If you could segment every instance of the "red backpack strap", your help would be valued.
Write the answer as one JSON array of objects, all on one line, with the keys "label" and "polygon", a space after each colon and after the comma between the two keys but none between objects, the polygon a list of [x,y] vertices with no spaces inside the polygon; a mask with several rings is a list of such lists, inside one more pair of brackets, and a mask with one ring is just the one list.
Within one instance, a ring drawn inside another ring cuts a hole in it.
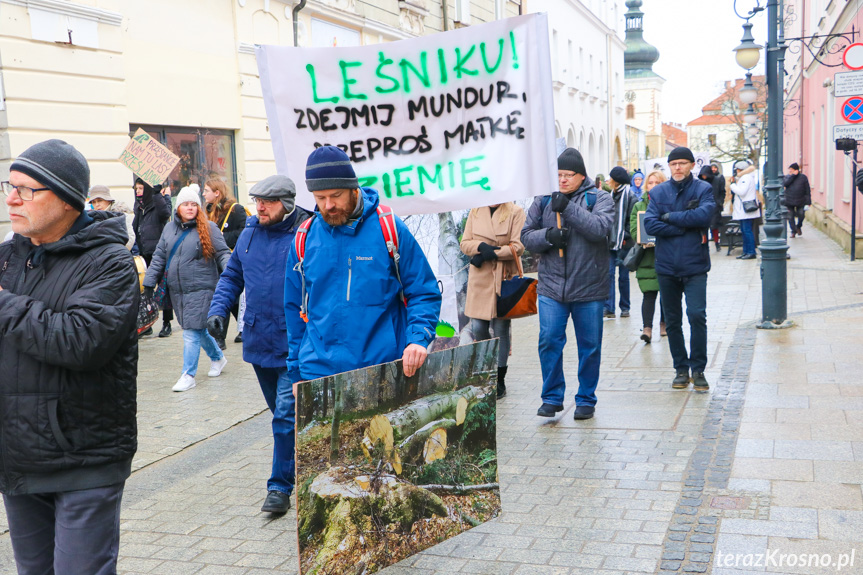
[{"label": "red backpack strap", "polygon": [[301,223],[296,233],[294,241],[295,248],[298,258],[298,262],[294,268],[294,270],[299,272],[301,277],[301,292],[300,315],[304,322],[308,323],[308,297],[303,266],[305,253],[305,245],[309,230],[315,218],[316,217],[312,216]]},{"label": "red backpack strap", "polygon": [[[393,259],[396,278],[401,286],[403,285],[400,277],[399,266],[400,257],[398,252],[399,246],[399,242],[394,213],[391,207],[379,204],[376,211],[378,215],[383,235],[389,255]],[[403,291],[400,286],[399,296],[406,307],[407,304],[406,298]]]}]

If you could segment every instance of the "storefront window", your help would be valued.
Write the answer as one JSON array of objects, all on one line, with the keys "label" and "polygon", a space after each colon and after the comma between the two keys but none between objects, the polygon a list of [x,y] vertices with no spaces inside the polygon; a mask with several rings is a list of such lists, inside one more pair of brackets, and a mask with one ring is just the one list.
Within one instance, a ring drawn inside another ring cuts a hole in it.
[{"label": "storefront window", "polygon": [[234,139],[233,133],[226,130],[130,125],[130,135],[142,128],[180,157],[180,161],[168,178],[172,191],[172,195],[176,196],[180,189],[192,183],[198,184],[202,190],[207,179],[220,179],[225,183],[229,192],[236,198],[237,192]]}]

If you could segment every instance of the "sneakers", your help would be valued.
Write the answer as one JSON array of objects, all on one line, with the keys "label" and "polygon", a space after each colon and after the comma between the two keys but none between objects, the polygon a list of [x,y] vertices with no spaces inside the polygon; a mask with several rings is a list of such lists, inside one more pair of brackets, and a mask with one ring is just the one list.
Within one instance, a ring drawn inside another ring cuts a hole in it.
[{"label": "sneakers", "polygon": [[273,490],[268,492],[268,494],[260,511],[276,514],[285,514],[290,508],[290,495],[277,491]]},{"label": "sneakers", "polygon": [[605,311],[603,317],[606,318],[612,318],[612,319],[616,317],[615,312],[611,311]]},{"label": "sneakers", "polygon": [[688,385],[690,381],[689,373],[688,369],[679,369],[672,383],[672,388],[677,389],[685,389]]},{"label": "sneakers", "polygon": [[171,391],[177,392],[181,392],[186,391],[195,387],[196,383],[194,376],[189,375],[184,373],[179,379],[173,387]]},{"label": "sneakers", "polygon": [[243,341],[242,332],[239,332],[235,338],[234,339],[234,343],[242,343]]},{"label": "sneakers", "polygon": [[622,318],[626,318],[630,317],[630,311],[628,310],[622,310],[620,316]]},{"label": "sneakers", "polygon": [[594,406],[576,406],[576,408],[573,417],[574,420],[585,420],[593,418],[595,410]]},{"label": "sneakers", "polygon": [[164,322],[161,330],[158,335],[159,338],[165,338],[171,336],[172,332],[172,328],[170,322]]},{"label": "sneakers", "polygon": [[640,338],[643,341],[647,344],[651,343],[652,337],[652,328],[650,327],[644,327],[643,332]]},{"label": "sneakers", "polygon": [[555,416],[556,413],[563,410],[563,405],[556,405],[547,403],[543,403],[537,412],[537,416],[550,418]]},{"label": "sneakers", "polygon": [[208,373],[208,377],[217,377],[221,374],[223,369],[227,363],[227,359],[224,355],[220,360],[211,361],[211,365],[210,369]]},{"label": "sneakers", "polygon": [[703,372],[692,373],[693,389],[696,391],[705,392],[709,390],[709,385],[705,377]]}]

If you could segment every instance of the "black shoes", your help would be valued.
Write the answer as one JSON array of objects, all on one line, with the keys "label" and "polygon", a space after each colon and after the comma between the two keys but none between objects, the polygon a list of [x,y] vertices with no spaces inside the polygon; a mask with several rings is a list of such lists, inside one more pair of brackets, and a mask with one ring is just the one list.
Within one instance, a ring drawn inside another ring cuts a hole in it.
[{"label": "black shoes", "polygon": [[612,318],[612,319],[616,317],[615,312],[611,311],[604,311],[603,317],[606,318]]},{"label": "black shoes", "polygon": [[576,406],[573,418],[575,420],[585,420],[593,418],[595,410],[594,406]]},{"label": "black shoes", "polygon": [[735,259],[745,260],[749,260],[758,258],[756,254],[744,254],[736,257],[738,258]]},{"label": "black shoes", "polygon": [[234,339],[234,343],[241,343],[243,342],[242,333],[240,331]]},{"label": "black shoes", "polygon": [[507,365],[502,367],[498,367],[497,392],[496,396],[498,400],[499,399],[503,398],[506,394],[505,377],[508,369]]},{"label": "black shoes", "polygon": [[630,311],[628,310],[622,310],[620,316],[622,318],[626,318],[630,317]]},{"label": "black shoes", "polygon": [[547,403],[543,403],[537,412],[537,416],[550,418],[555,416],[556,413],[563,410],[563,405],[556,405]]},{"label": "black shoes", "polygon": [[690,381],[689,373],[688,369],[680,369],[673,380],[672,385],[672,389],[683,389],[687,388]]},{"label": "black shoes", "polygon": [[703,372],[692,373],[693,389],[696,391],[705,392],[709,390],[709,385],[705,377]]},{"label": "black shoes", "polygon": [[285,514],[290,508],[290,495],[274,490],[269,492],[261,509],[261,511],[275,514]]},{"label": "black shoes", "polygon": [[153,331],[151,326],[137,336],[139,337],[139,338],[153,335]]},{"label": "black shoes", "polygon": [[170,322],[164,322],[161,330],[158,335],[159,338],[165,338],[171,336],[172,332],[172,328]]}]

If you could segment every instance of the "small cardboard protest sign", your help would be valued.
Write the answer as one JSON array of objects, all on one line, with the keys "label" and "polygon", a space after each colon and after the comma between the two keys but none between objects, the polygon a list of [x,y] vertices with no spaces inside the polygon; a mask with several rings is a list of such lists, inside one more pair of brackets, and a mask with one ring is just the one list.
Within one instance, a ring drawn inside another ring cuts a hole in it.
[{"label": "small cardboard protest sign", "polygon": [[179,162],[179,157],[143,130],[139,128],[129,142],[119,158],[122,163],[150,186],[155,186],[164,182]]},{"label": "small cardboard protest sign", "polygon": [[496,396],[498,339],[492,339],[429,354],[423,366],[412,378],[405,378],[399,361],[296,384],[296,469],[298,536],[301,575],[338,575],[357,572],[371,574],[498,516],[501,512],[496,441]]},{"label": "small cardboard protest sign", "polygon": [[655,244],[656,240],[656,237],[647,233],[644,224],[644,222],[646,211],[639,211],[637,214],[637,244]]}]

